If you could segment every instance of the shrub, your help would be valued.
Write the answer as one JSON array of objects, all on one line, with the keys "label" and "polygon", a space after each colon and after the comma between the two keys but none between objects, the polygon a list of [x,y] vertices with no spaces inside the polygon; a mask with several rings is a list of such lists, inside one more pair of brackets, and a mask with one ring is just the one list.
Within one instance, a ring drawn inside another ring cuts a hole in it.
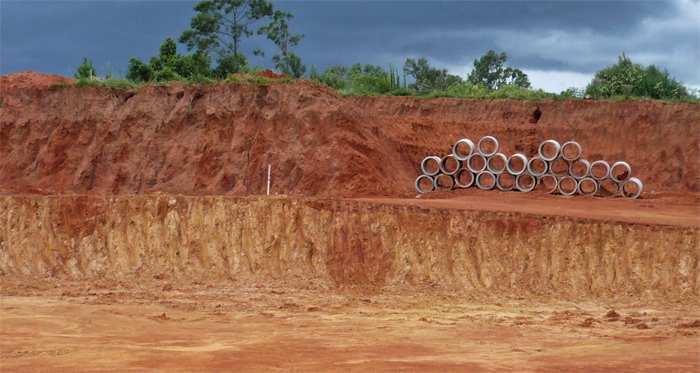
[{"label": "shrub", "polygon": [[178,74],[169,66],[166,66],[160,70],[155,72],[154,76],[154,80],[158,82],[165,82],[170,81],[183,80],[183,77]]},{"label": "shrub", "polygon": [[130,58],[128,66],[128,71],[126,77],[128,79],[135,82],[145,82],[153,80],[154,76],[153,68],[149,65],[136,58]]},{"label": "shrub", "polygon": [[84,58],[82,62],[78,67],[74,76],[77,79],[94,79],[97,75],[93,64],[88,58]]},{"label": "shrub", "polygon": [[442,91],[434,91],[424,96],[429,98],[440,97],[465,98],[478,99],[521,99],[536,100],[557,98],[556,94],[546,92],[542,90],[537,90],[511,85],[506,85],[496,90],[492,90],[482,85],[475,85],[469,82],[462,82],[451,86],[447,89]]},{"label": "shrub", "polygon": [[342,90],[348,87],[349,79],[348,74],[348,70],[345,66],[339,65],[329,66],[321,75],[316,71],[315,67],[312,67],[310,75],[310,79],[326,85],[333,88],[337,90]]},{"label": "shrub", "polygon": [[231,54],[221,57],[218,62],[219,63],[217,67],[214,71],[214,76],[221,78],[225,78],[231,74],[241,72],[247,71],[248,67],[248,62],[244,55],[239,53],[237,54]]},{"label": "shrub", "polygon": [[666,71],[662,71],[654,65],[646,67],[632,62],[626,55],[622,54],[616,64],[605,68],[597,72],[593,80],[586,89],[586,94],[594,98],[631,97],[643,97],[657,99],[682,99],[689,98],[688,91],[682,84],[671,77]]}]

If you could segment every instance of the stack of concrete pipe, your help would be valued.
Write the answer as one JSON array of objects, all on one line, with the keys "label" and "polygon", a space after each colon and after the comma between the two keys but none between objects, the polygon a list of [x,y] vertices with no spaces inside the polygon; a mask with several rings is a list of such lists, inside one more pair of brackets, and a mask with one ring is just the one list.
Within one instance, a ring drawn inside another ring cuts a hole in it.
[{"label": "stack of concrete pipe", "polygon": [[567,196],[581,195],[588,196],[621,196],[625,198],[635,199],[640,197],[644,186],[641,180],[632,176],[632,168],[626,161],[610,163],[604,160],[589,161],[583,158],[583,150],[580,144],[574,141],[569,141],[562,143],[552,139],[542,142],[539,146],[537,155],[529,157],[521,153],[509,155],[499,151],[500,145],[495,136],[484,136],[476,144],[471,140],[466,138],[458,141],[453,145],[451,153],[444,156],[429,156],[423,159],[420,165],[421,175],[415,180],[415,189],[421,194],[439,190],[448,190],[474,187],[485,190],[490,190],[530,192],[536,190]]}]

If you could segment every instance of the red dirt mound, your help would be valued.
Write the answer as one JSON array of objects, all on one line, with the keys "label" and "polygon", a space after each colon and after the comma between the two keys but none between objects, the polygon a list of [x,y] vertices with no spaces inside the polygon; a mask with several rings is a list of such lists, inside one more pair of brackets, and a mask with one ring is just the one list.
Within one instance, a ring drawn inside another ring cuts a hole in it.
[{"label": "red dirt mound", "polygon": [[42,74],[34,72],[28,71],[13,74],[0,76],[0,92],[6,94],[12,91],[20,89],[38,89],[47,88],[59,84],[70,84],[75,81],[72,79],[57,75]]},{"label": "red dirt mound", "polygon": [[[426,155],[447,153],[452,143],[462,137],[478,138],[486,134],[497,135],[507,152],[521,151],[533,155],[538,143],[548,138],[579,140],[588,159],[626,160],[633,165],[633,173],[645,182],[645,191],[700,192],[700,168],[698,164],[700,105],[653,102],[531,101],[493,100],[424,99],[393,97],[341,97],[332,90],[306,82],[261,86],[243,84],[149,86],[130,91],[85,87],[48,88],[47,84],[22,86],[2,91],[0,113],[0,193],[136,193],[158,191],[192,194],[261,194],[265,192],[267,164],[272,164],[272,193],[330,196],[413,196],[419,161]],[[3,82],[25,81],[21,74],[3,77]],[[40,82],[60,78],[44,77]]]},{"label": "red dirt mound", "polygon": [[257,74],[257,75],[268,78],[273,79],[281,79],[287,77],[285,74],[281,73],[276,73],[268,69],[255,73]]}]

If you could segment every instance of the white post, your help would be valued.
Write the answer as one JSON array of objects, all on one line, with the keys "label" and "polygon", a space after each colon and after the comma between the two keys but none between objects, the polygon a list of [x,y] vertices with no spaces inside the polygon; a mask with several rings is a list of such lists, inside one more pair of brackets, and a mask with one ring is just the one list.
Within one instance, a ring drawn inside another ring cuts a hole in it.
[{"label": "white post", "polygon": [[271,166],[272,165],[268,164],[267,177],[267,194],[269,197],[270,193],[270,188],[271,170]]}]

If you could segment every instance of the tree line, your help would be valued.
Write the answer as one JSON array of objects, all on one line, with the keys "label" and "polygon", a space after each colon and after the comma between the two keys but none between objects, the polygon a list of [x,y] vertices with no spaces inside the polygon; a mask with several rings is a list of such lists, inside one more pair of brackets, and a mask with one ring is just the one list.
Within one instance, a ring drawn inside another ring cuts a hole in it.
[{"label": "tree line", "polygon": [[[135,83],[179,81],[207,82],[227,79],[231,74],[254,71],[242,47],[249,37],[262,36],[276,47],[271,59],[276,70],[292,78],[306,78],[329,86],[347,94],[413,95],[451,97],[535,98],[562,97],[580,98],[643,97],[658,99],[686,99],[694,97],[681,83],[671,77],[668,72],[653,65],[645,66],[632,62],[624,53],[619,57],[618,62],[597,72],[594,78],[584,90],[571,88],[558,95],[532,89],[528,76],[522,70],[507,64],[507,53],[489,50],[482,56],[474,60],[472,70],[465,79],[442,69],[431,66],[426,58],[407,58],[401,70],[391,66],[387,68],[370,64],[338,65],[331,66],[320,72],[313,66],[308,70],[294,49],[303,39],[304,35],[293,32],[290,26],[293,14],[275,8],[270,0],[202,0],[195,5],[189,28],[179,36],[178,42],[186,46],[188,53],[183,55],[177,52],[177,42],[172,38],[165,38],[157,54],[147,62],[134,58],[129,59],[126,80]],[[93,80],[97,74],[91,62],[86,58],[76,71],[76,78],[83,82]],[[264,52],[258,48],[252,51],[253,56],[264,57]]]}]

